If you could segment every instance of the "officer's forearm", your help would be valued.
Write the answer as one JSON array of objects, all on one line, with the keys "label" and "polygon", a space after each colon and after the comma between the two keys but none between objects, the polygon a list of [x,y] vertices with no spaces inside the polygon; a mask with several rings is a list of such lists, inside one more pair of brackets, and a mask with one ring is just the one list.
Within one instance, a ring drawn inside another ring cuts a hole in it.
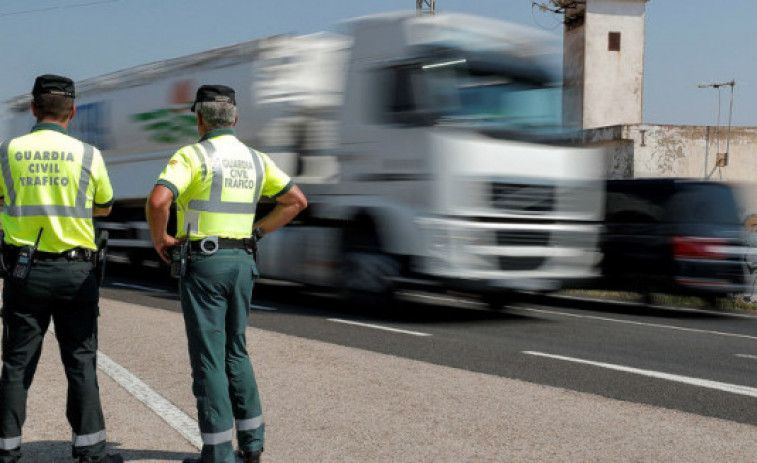
[{"label": "officer's forearm", "polygon": [[165,210],[161,208],[152,208],[148,206],[147,211],[147,219],[150,230],[151,237],[154,244],[162,243],[167,232],[167,226],[169,218],[169,210]]},{"label": "officer's forearm", "polygon": [[278,204],[271,212],[258,222],[256,222],[253,228],[262,230],[263,234],[268,234],[280,228],[293,220],[301,210],[300,208],[294,205],[286,205]]},{"label": "officer's forearm", "polygon": [[146,216],[150,230],[152,241],[156,244],[163,241],[167,232],[167,226],[170,214],[170,207],[173,199],[171,191],[158,184],[154,189],[147,202],[146,207]]},{"label": "officer's forearm", "polygon": [[94,207],[93,208],[93,216],[97,217],[101,217],[108,216],[112,210],[112,207],[102,208],[96,206]]},{"label": "officer's forearm", "polygon": [[254,229],[261,229],[264,234],[270,233],[292,221],[299,213],[307,207],[307,201],[301,190],[295,185],[289,192],[278,198],[276,207],[266,216],[254,224]]}]

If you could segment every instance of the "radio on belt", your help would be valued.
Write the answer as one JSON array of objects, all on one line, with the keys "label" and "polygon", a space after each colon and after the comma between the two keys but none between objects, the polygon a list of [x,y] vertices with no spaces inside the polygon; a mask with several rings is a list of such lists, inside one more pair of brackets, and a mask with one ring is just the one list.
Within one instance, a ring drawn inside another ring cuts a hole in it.
[{"label": "radio on belt", "polygon": [[183,243],[175,246],[171,254],[171,268],[170,273],[173,278],[180,278],[186,275],[188,264],[190,248],[190,239],[191,223],[187,224],[186,239]]},{"label": "radio on belt", "polygon": [[22,284],[27,278],[30,272],[33,262],[34,256],[38,247],[41,236],[43,232],[43,228],[40,228],[35,242],[33,246],[22,246],[18,252],[11,275],[12,280]]}]

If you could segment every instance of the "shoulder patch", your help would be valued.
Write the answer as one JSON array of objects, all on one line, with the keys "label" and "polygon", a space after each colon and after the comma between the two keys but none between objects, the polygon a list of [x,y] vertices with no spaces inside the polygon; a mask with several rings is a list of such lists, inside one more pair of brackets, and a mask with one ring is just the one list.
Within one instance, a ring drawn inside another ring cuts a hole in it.
[{"label": "shoulder patch", "polygon": [[169,167],[170,166],[178,164],[178,161],[177,160],[170,160],[168,163]]}]

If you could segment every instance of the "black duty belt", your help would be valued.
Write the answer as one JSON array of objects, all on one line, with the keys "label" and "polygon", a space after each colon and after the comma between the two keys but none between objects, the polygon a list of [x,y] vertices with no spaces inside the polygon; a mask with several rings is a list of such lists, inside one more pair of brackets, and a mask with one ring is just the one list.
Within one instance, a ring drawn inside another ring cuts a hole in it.
[{"label": "black duty belt", "polygon": [[248,249],[249,243],[249,239],[243,239],[221,238],[210,237],[202,240],[191,241],[190,246],[191,251],[200,253],[211,254],[220,249]]},{"label": "black duty belt", "polygon": [[[39,250],[34,253],[34,262],[46,261],[62,259],[66,259],[70,261],[94,261],[96,252],[90,249],[76,247],[59,253],[40,251]],[[6,244],[5,247],[10,258],[12,259],[16,257],[20,248],[18,247]]]}]

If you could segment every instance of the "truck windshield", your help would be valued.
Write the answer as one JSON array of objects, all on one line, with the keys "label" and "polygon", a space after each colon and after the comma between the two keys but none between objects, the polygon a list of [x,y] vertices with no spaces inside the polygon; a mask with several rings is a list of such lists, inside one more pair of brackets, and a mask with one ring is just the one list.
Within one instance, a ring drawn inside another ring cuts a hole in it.
[{"label": "truck windshield", "polygon": [[565,131],[562,124],[561,87],[529,77],[527,70],[520,67],[520,76],[514,73],[496,72],[471,67],[465,60],[459,59],[422,66],[425,84],[426,106],[433,115],[436,123],[442,125],[469,125],[477,128],[515,132],[525,135],[532,134],[557,134]]}]

